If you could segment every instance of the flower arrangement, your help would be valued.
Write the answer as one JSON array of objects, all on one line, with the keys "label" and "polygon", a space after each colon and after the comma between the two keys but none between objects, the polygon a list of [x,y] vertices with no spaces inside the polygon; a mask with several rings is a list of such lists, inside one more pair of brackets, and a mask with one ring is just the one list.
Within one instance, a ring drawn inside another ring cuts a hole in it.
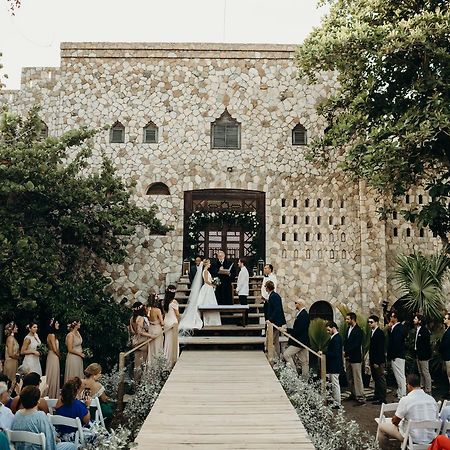
[{"label": "flower arrangement", "polygon": [[91,359],[93,357],[93,353],[92,349],[88,348],[84,348],[83,351],[84,354],[86,359]]},{"label": "flower arrangement", "polygon": [[88,443],[81,448],[81,450],[126,450],[137,447],[136,443],[132,442],[131,431],[121,426],[110,431],[98,425],[93,425],[89,430],[95,435],[95,439],[92,443]]},{"label": "flower arrangement", "polygon": [[221,285],[221,281],[218,277],[214,277],[212,281],[213,287],[216,288]]},{"label": "flower arrangement", "polygon": [[241,227],[252,234],[252,239],[250,245],[250,251],[255,254],[258,252],[261,235],[261,220],[256,211],[240,211],[228,210],[206,211],[193,211],[187,219],[187,227],[188,245],[190,256],[194,256],[197,252],[197,248],[199,236],[208,224],[229,224]]},{"label": "flower arrangement", "polygon": [[40,354],[40,356],[46,356],[48,354],[49,350],[46,344],[42,343],[37,346],[37,350]]}]

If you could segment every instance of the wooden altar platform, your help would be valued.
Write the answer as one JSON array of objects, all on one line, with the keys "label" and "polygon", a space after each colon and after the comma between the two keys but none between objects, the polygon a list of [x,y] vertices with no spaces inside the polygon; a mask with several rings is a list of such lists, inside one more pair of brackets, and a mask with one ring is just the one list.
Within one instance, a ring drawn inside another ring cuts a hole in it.
[{"label": "wooden altar platform", "polygon": [[262,351],[204,351],[188,350],[183,352],[167,381],[136,439],[139,450],[154,449],[277,449],[313,450],[314,448],[302,424],[282,388]]}]

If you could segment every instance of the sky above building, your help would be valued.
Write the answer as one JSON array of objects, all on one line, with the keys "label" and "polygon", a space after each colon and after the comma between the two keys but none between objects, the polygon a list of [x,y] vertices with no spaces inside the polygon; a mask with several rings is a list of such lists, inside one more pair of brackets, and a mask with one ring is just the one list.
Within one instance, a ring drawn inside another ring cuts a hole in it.
[{"label": "sky above building", "polygon": [[85,41],[106,42],[190,42],[273,43],[300,44],[311,30],[318,25],[325,12],[324,8],[317,9],[317,0],[131,0],[127,2],[114,0],[22,0],[22,5],[13,17],[8,11],[7,0],[0,0],[0,49],[4,71],[8,74],[7,89],[19,89],[21,67],[59,66],[60,54],[59,47],[61,42],[81,42]]}]

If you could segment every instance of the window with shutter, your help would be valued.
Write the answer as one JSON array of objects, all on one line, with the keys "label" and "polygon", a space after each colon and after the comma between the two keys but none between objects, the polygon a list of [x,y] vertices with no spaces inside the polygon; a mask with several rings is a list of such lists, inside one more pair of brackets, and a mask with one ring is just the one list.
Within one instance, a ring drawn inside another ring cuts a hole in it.
[{"label": "window with shutter", "polygon": [[144,133],[143,142],[146,143],[157,143],[158,141],[158,129],[156,125],[152,122],[149,122],[144,128]]},{"label": "window with shutter", "polygon": [[297,124],[292,131],[292,145],[306,145],[307,143],[307,132],[304,126],[300,124]]},{"label": "window with shutter", "polygon": [[120,122],[116,122],[112,127],[110,133],[110,142],[113,143],[124,143],[125,139],[125,128]]},{"label": "window with shutter", "polygon": [[225,110],[223,114],[211,125],[211,145],[213,149],[240,149],[240,124]]}]

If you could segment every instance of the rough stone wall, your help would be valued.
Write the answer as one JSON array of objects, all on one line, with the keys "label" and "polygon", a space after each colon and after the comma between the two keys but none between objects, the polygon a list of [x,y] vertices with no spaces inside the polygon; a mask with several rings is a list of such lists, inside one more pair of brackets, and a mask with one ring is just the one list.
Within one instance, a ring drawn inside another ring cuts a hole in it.
[{"label": "rough stone wall", "polygon": [[[99,127],[119,121],[126,127],[125,143],[109,144],[109,131],[96,136],[92,168],[98,167],[100,151],[111,157],[123,179],[136,181],[133,198],[139,206],[148,207],[154,202],[159,206],[158,218],[176,228],[166,236],[151,236],[141,229],[129,244],[130,256],[123,265],[104,267],[113,279],[111,286],[118,298],[127,297],[130,302],[145,296],[151,290],[162,291],[167,283],[177,280],[181,272],[183,237],[183,195],[186,190],[220,188],[259,190],[266,192],[266,260],[275,266],[289,319],[292,315],[294,298],[301,296],[310,304],[323,299],[334,305],[344,302],[356,310],[377,309],[380,300],[395,295],[388,278],[389,269],[399,248],[423,245],[429,250],[435,247],[430,237],[404,239],[402,223],[399,238],[392,238],[391,224],[378,221],[374,195],[364,187],[351,181],[337,169],[338,155],[333,155],[334,163],[326,170],[315,167],[304,158],[308,147],[292,145],[292,129],[299,122],[306,128],[309,140],[321,134],[327,123],[316,113],[316,104],[336,87],[335,75],[328,73],[320,74],[318,84],[310,85],[298,78],[294,60],[294,47],[277,45],[198,44],[133,44],[67,43],[61,45],[61,68],[24,68],[21,91],[5,91],[0,94],[0,102],[23,114],[34,102],[41,105],[43,119],[49,127],[50,134],[57,135],[80,125]],[[241,125],[241,149],[228,151],[211,149],[210,138],[211,123],[226,109]],[[155,144],[143,144],[143,128],[150,120],[158,126],[159,141]],[[164,182],[170,188],[170,196],[146,196],[147,186],[156,181]]]}]

